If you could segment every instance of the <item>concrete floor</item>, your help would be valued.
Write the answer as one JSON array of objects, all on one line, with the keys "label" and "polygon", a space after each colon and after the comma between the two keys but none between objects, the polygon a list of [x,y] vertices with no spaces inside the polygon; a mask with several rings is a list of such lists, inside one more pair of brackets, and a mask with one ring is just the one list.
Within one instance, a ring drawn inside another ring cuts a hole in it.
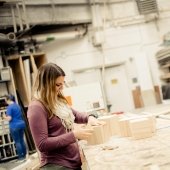
[{"label": "concrete floor", "polygon": [[17,159],[14,160],[9,161],[1,163],[0,164],[0,170],[10,170],[22,164],[23,163],[17,162]]},{"label": "concrete floor", "polygon": [[28,155],[27,153],[26,158],[26,159],[24,162],[18,162],[18,161],[17,157],[10,160],[7,160],[3,162],[0,162],[0,170],[12,170],[14,168],[18,167],[24,163],[27,162],[25,161],[27,160],[33,155],[35,154],[33,154]]}]

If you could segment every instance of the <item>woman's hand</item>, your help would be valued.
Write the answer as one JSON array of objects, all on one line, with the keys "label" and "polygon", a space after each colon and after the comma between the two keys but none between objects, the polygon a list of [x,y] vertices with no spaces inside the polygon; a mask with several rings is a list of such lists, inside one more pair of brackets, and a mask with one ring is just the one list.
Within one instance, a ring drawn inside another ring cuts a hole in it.
[{"label": "woman's hand", "polygon": [[92,126],[105,125],[107,123],[103,121],[100,121],[93,116],[89,116],[88,119],[88,124],[92,125]]},{"label": "woman's hand", "polygon": [[93,132],[93,130],[91,129],[84,129],[80,127],[79,129],[75,130],[73,130],[73,135],[74,133],[75,138],[82,140],[87,140],[87,138],[91,136]]}]

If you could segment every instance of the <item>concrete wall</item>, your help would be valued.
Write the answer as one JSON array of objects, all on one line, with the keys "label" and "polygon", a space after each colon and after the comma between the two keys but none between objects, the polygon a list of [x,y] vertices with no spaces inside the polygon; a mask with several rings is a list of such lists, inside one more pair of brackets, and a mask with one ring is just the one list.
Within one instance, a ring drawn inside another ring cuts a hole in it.
[{"label": "concrete wall", "polygon": [[[46,52],[49,62],[54,62],[61,66],[67,74],[66,81],[75,81],[75,70],[81,69],[88,70],[88,68],[110,64],[121,62],[125,62],[126,72],[130,90],[134,89],[138,84],[142,90],[152,90],[155,85],[160,85],[159,73],[160,74],[157,62],[155,58],[155,53],[162,48],[163,35],[169,31],[170,25],[170,2],[166,0],[157,0],[159,9],[159,15],[155,14],[150,16],[143,16],[139,15],[135,1],[127,0],[120,0],[115,3],[111,2],[110,4],[106,4],[102,1],[97,1],[97,9],[87,8],[88,1],[80,1],[57,1],[61,4],[55,4],[58,10],[58,14],[62,14],[57,17],[56,13],[48,13],[50,19],[53,15],[53,21],[56,21],[54,17],[62,21],[62,15],[64,18],[64,22],[68,19],[69,22],[74,19],[78,21],[82,20],[91,20],[92,24],[88,26],[88,33],[83,37],[68,39],[59,39],[52,42],[47,42],[43,44],[42,49]],[[41,17],[45,16],[46,12],[41,9],[41,11],[38,15],[38,7],[36,13],[29,13],[33,16],[35,14],[41,21]],[[78,6],[74,7],[74,3],[80,5],[79,9],[83,8],[82,13],[83,18],[76,9]],[[71,3],[67,10],[62,11],[63,5],[65,3]],[[95,46],[95,41],[99,41],[100,46]],[[137,82],[132,81],[137,77]],[[88,76],[86,76],[86,82],[88,82]],[[59,13],[61,9],[62,13]],[[46,4],[50,3],[51,1]]]},{"label": "concrete wall", "polygon": [[[138,85],[140,86],[142,91],[153,90],[155,84],[156,85],[160,86],[161,84],[159,77],[160,74],[157,62],[155,56],[155,54],[159,49],[164,48],[161,45],[163,41],[163,35],[169,31],[170,17],[170,10],[166,8],[169,5],[167,1],[159,1],[159,7],[160,11],[158,20],[154,20],[147,23],[142,23],[131,24],[128,20],[129,24],[123,26],[119,25],[115,26],[115,23],[110,21],[106,22],[104,29],[102,33],[104,35],[104,39],[102,43],[102,48],[94,46],[92,35],[93,35],[94,31],[93,22],[89,29],[88,34],[83,37],[79,39],[65,40],[61,40],[49,43],[44,45],[42,49],[46,51],[48,58],[48,62],[54,62],[61,66],[65,71],[67,75],[67,81],[74,81],[75,77],[74,70],[81,69],[87,69],[90,67],[94,67],[98,65],[107,64],[115,63],[124,61],[126,64],[127,77],[129,82],[130,90],[134,89]],[[133,8],[132,1],[127,3],[118,4],[119,8],[114,8],[117,6],[110,8],[112,15],[117,18],[119,17],[120,9],[126,9],[123,12],[121,11],[121,16],[125,15],[124,17],[129,13],[135,13],[130,11],[136,11],[136,6]],[[137,82],[133,82],[133,78],[137,78]],[[129,8],[134,10],[128,10]]]}]

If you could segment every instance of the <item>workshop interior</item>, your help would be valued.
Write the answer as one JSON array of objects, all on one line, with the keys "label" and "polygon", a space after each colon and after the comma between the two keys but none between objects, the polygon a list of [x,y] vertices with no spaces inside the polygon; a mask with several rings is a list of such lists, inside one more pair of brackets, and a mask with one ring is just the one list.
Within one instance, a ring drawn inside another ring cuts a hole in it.
[{"label": "workshop interior", "polygon": [[[53,63],[61,67],[65,73],[65,80],[62,85],[62,93],[67,101],[69,107],[85,114],[90,117],[91,115],[100,122],[105,122],[105,124],[92,126],[87,123],[79,124],[74,124],[74,129],[84,128],[93,130],[92,135],[85,140],[77,140],[80,149],[81,165],[81,170],[170,170],[170,164],[169,134],[170,130],[170,1],[166,0],[42,0],[0,0],[0,170],[41,170],[42,166],[41,161],[41,155],[35,142],[33,137],[28,118],[28,109],[30,104],[33,100],[33,87],[40,69],[43,66],[49,63]],[[27,151],[26,156],[23,161],[18,161],[19,155],[14,137],[11,133],[12,127],[9,120],[4,118],[9,116],[9,108],[10,104],[6,101],[9,94],[15,98],[14,102],[20,109],[22,118],[25,123],[24,136]]]}]

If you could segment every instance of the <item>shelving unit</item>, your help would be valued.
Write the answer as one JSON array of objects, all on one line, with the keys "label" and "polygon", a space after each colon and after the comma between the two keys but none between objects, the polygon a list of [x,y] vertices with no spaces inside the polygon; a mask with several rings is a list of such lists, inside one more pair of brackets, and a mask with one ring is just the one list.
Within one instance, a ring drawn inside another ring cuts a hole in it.
[{"label": "shelving unit", "polygon": [[18,92],[24,105],[26,108],[31,100],[31,95],[32,87],[35,77],[38,68],[42,65],[47,62],[46,55],[43,53],[33,53],[35,54],[30,54],[18,55],[10,56],[7,58],[7,62],[10,67],[12,68],[12,73],[13,71],[15,85]]},{"label": "shelving unit", "polygon": [[28,147],[28,149],[30,153],[35,152],[35,146],[30,130],[27,118],[27,110],[29,103],[31,100],[31,93],[33,84],[37,71],[39,67],[47,62],[46,56],[45,53],[29,53],[27,54],[20,54],[9,56],[6,58],[6,62],[10,67],[12,70],[14,78],[14,83],[16,88],[18,100],[18,102],[21,107],[22,113],[23,113],[23,117],[27,125],[27,127],[25,131],[26,139]]},{"label": "shelving unit", "polygon": [[4,68],[0,68],[0,96],[2,96],[6,94],[10,94],[14,95],[17,103],[18,103],[16,92],[16,88],[15,87],[13,75],[12,71],[10,67],[2,67]]},{"label": "shelving unit", "polygon": [[163,82],[163,84],[169,83],[170,81],[170,47],[167,47],[157,52],[156,55],[157,60],[160,67],[160,71],[162,72],[162,76],[161,74],[160,78]]},{"label": "shelving unit", "polygon": [[6,113],[6,110],[0,110],[0,116],[1,114],[0,121],[0,162],[3,161],[17,157],[15,146],[15,144],[11,137],[9,129],[9,125],[8,121],[2,120],[2,115]]},{"label": "shelving unit", "polygon": [[161,73],[160,78],[161,82],[162,96],[163,102],[168,102],[168,101],[170,98],[170,47],[167,47],[157,52],[156,55],[157,60],[160,67],[159,68]]},{"label": "shelving unit", "polygon": [[[2,117],[6,112],[6,111],[5,107],[1,107],[0,114],[0,162],[3,161],[17,157],[15,146],[15,145],[11,137],[9,129],[9,125],[8,121],[3,120]],[[15,96],[15,99],[18,104],[18,102],[16,92],[16,90],[14,82],[13,75],[12,71],[10,67],[2,67],[4,68],[0,68],[0,94],[1,99],[3,99],[3,97],[1,97],[2,96],[7,94],[11,94]]]}]

